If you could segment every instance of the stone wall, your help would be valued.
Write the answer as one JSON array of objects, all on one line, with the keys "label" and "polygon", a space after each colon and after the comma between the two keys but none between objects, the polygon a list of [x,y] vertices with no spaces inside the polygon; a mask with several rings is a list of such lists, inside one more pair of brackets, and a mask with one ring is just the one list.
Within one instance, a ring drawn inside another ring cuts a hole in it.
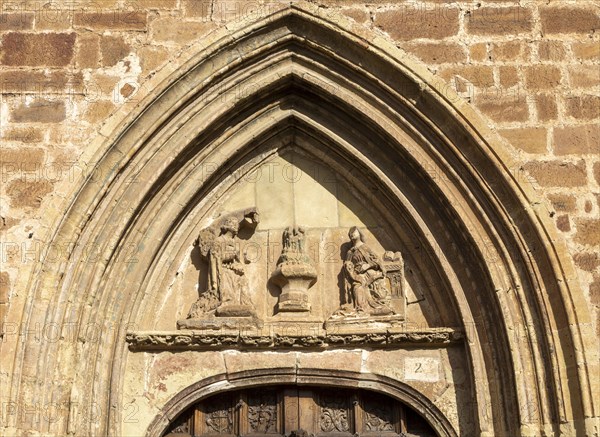
[{"label": "stone wall", "polygon": [[[14,298],[26,299],[20,287],[47,253],[51,229],[63,214],[48,208],[80,184],[90,174],[101,183],[103,172],[85,165],[80,157],[94,155],[89,146],[105,124],[119,122],[108,118],[126,103],[140,101],[152,91],[145,84],[159,69],[176,69],[183,61],[177,55],[191,45],[205,44],[208,34],[234,20],[249,19],[259,11],[279,8],[282,3],[261,1],[180,0],[101,0],[72,2],[2,1],[0,19],[0,136],[1,140],[0,231],[0,320],[4,320]],[[595,314],[596,333],[600,334],[600,131],[600,11],[594,1],[538,1],[530,0],[462,2],[373,0],[369,2],[319,1],[324,9],[340,12],[397,44],[411,58],[421,60],[440,82],[469,102],[489,120],[490,127],[504,137],[518,165],[508,170],[521,185],[530,185],[547,200],[544,206],[567,244],[577,269],[578,279]],[[57,257],[64,248],[51,248]]]},{"label": "stone wall", "polygon": [[[338,10],[365,26],[394,40],[399,47],[426,64],[432,72],[489,118],[490,126],[501,134],[512,147],[518,166],[509,170],[521,184],[532,184],[547,200],[547,210],[567,242],[590,305],[595,307],[597,329],[600,333],[600,259],[597,252],[600,245],[600,125],[600,67],[600,9],[590,1],[552,1],[412,2],[376,0],[369,2],[339,1],[321,1],[323,8]],[[143,84],[158,70],[169,64],[177,66],[177,54],[186,46],[203,43],[203,36],[226,23],[277,7],[275,2],[203,0],[99,0],[72,2],[3,1],[0,24],[1,62],[0,134],[2,139],[1,231],[3,264],[0,274],[0,320],[4,318],[12,296],[19,293],[14,287],[16,276],[30,270],[43,253],[42,227],[48,223],[43,204],[62,194],[55,191],[58,182],[81,183],[81,178],[95,171],[76,162],[107,118],[126,101],[140,100],[149,92]]]}]

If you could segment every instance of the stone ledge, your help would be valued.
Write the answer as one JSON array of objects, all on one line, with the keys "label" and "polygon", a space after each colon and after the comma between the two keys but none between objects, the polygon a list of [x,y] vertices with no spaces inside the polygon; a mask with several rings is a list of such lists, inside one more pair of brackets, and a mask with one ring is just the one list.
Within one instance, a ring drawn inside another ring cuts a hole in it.
[{"label": "stone ledge", "polygon": [[389,330],[363,332],[359,331],[352,333],[326,332],[316,335],[290,335],[253,333],[249,331],[224,331],[208,333],[204,331],[136,331],[127,333],[126,340],[131,351],[211,350],[232,349],[316,349],[358,347],[362,346],[373,348],[408,347],[412,346],[425,347],[441,347],[464,340],[464,331],[451,328],[434,328],[417,331],[408,330],[402,331],[397,329]]}]

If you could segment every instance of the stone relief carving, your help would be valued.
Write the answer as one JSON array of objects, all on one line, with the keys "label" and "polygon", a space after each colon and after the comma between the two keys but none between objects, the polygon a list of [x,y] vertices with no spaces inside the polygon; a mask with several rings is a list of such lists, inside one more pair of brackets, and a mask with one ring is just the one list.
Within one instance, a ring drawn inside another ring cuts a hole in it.
[{"label": "stone relief carving", "polygon": [[[226,320],[226,318],[250,318],[255,322],[256,317],[255,310],[248,294],[248,281],[245,270],[245,266],[249,261],[244,254],[240,252],[240,242],[238,236],[240,229],[247,227],[254,229],[259,221],[259,214],[256,208],[227,214],[216,223],[200,231],[197,243],[202,259],[207,263],[207,287],[192,306],[188,314],[187,319],[178,321],[178,328],[183,329],[187,328],[202,329],[226,326],[229,321],[233,327],[237,323]],[[205,322],[212,319],[212,324]]]},{"label": "stone relief carving", "polygon": [[308,289],[316,282],[317,274],[314,264],[307,253],[305,241],[305,229],[302,227],[288,227],[283,233],[282,239],[283,245],[282,253],[277,263],[277,268],[271,278],[272,282],[282,289],[278,304],[278,312],[301,312],[310,311],[310,304],[308,300]]},{"label": "stone relief carving", "polygon": [[403,316],[403,306],[397,301],[403,298],[403,264],[400,252],[385,252],[383,259],[374,252],[365,241],[365,236],[355,225],[349,230],[348,235],[351,245],[346,255],[343,267],[343,271],[346,301],[332,316],[331,320],[350,318],[368,318],[374,316],[389,316],[398,315]]}]

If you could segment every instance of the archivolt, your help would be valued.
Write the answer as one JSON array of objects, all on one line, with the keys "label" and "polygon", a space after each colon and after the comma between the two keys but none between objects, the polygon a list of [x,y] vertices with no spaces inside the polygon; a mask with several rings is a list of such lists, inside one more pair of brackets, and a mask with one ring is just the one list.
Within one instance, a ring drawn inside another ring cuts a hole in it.
[{"label": "archivolt", "polygon": [[[424,245],[428,258],[447,285],[448,296],[466,329],[481,432],[491,435],[554,432],[565,422],[583,434],[586,419],[595,415],[588,364],[595,361],[587,311],[567,254],[555,237],[544,213],[533,208],[535,196],[510,173],[515,167],[508,153],[473,110],[436,82],[435,77],[384,40],[309,4],[297,3],[250,22],[240,22],[211,36],[207,49],[190,48],[187,61],[175,71],[165,70],[150,82],[156,87],[135,109],[109,122],[97,142],[99,152],[92,160],[107,178],[88,180],[59,207],[68,213],[53,229],[50,247],[74,247],[66,263],[44,262],[30,277],[22,322],[27,328],[37,323],[75,324],[82,330],[74,341],[37,343],[33,337],[16,345],[11,399],[27,404],[77,401],[79,410],[56,422],[30,426],[44,432],[94,435],[119,434],[120,390],[127,351],[123,337],[129,324],[142,320],[153,290],[149,287],[173,269],[166,261],[180,249],[179,241],[191,241],[193,229],[180,226],[217,190],[219,178],[239,160],[283,133],[308,144],[322,144],[311,153],[359,162],[371,183],[411,229],[409,235]],[[98,342],[85,342],[84,329],[92,323],[107,329]],[[85,248],[99,247],[100,262],[82,263]],[[90,419],[92,402],[108,413],[99,424]],[[132,246],[141,248],[134,264],[123,262]],[[216,170],[207,178],[207,163]]]}]

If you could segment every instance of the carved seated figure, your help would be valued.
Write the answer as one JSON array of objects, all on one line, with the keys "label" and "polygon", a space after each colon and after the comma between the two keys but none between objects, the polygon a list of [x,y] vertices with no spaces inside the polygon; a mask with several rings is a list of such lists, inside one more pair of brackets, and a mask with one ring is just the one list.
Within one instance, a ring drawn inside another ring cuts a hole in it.
[{"label": "carved seated figure", "polygon": [[347,253],[343,268],[345,286],[346,302],[334,313],[332,317],[363,316],[381,316],[396,314],[391,304],[391,292],[388,285],[385,266],[381,259],[365,242],[364,235],[357,227],[352,227],[348,233],[352,246]]}]

